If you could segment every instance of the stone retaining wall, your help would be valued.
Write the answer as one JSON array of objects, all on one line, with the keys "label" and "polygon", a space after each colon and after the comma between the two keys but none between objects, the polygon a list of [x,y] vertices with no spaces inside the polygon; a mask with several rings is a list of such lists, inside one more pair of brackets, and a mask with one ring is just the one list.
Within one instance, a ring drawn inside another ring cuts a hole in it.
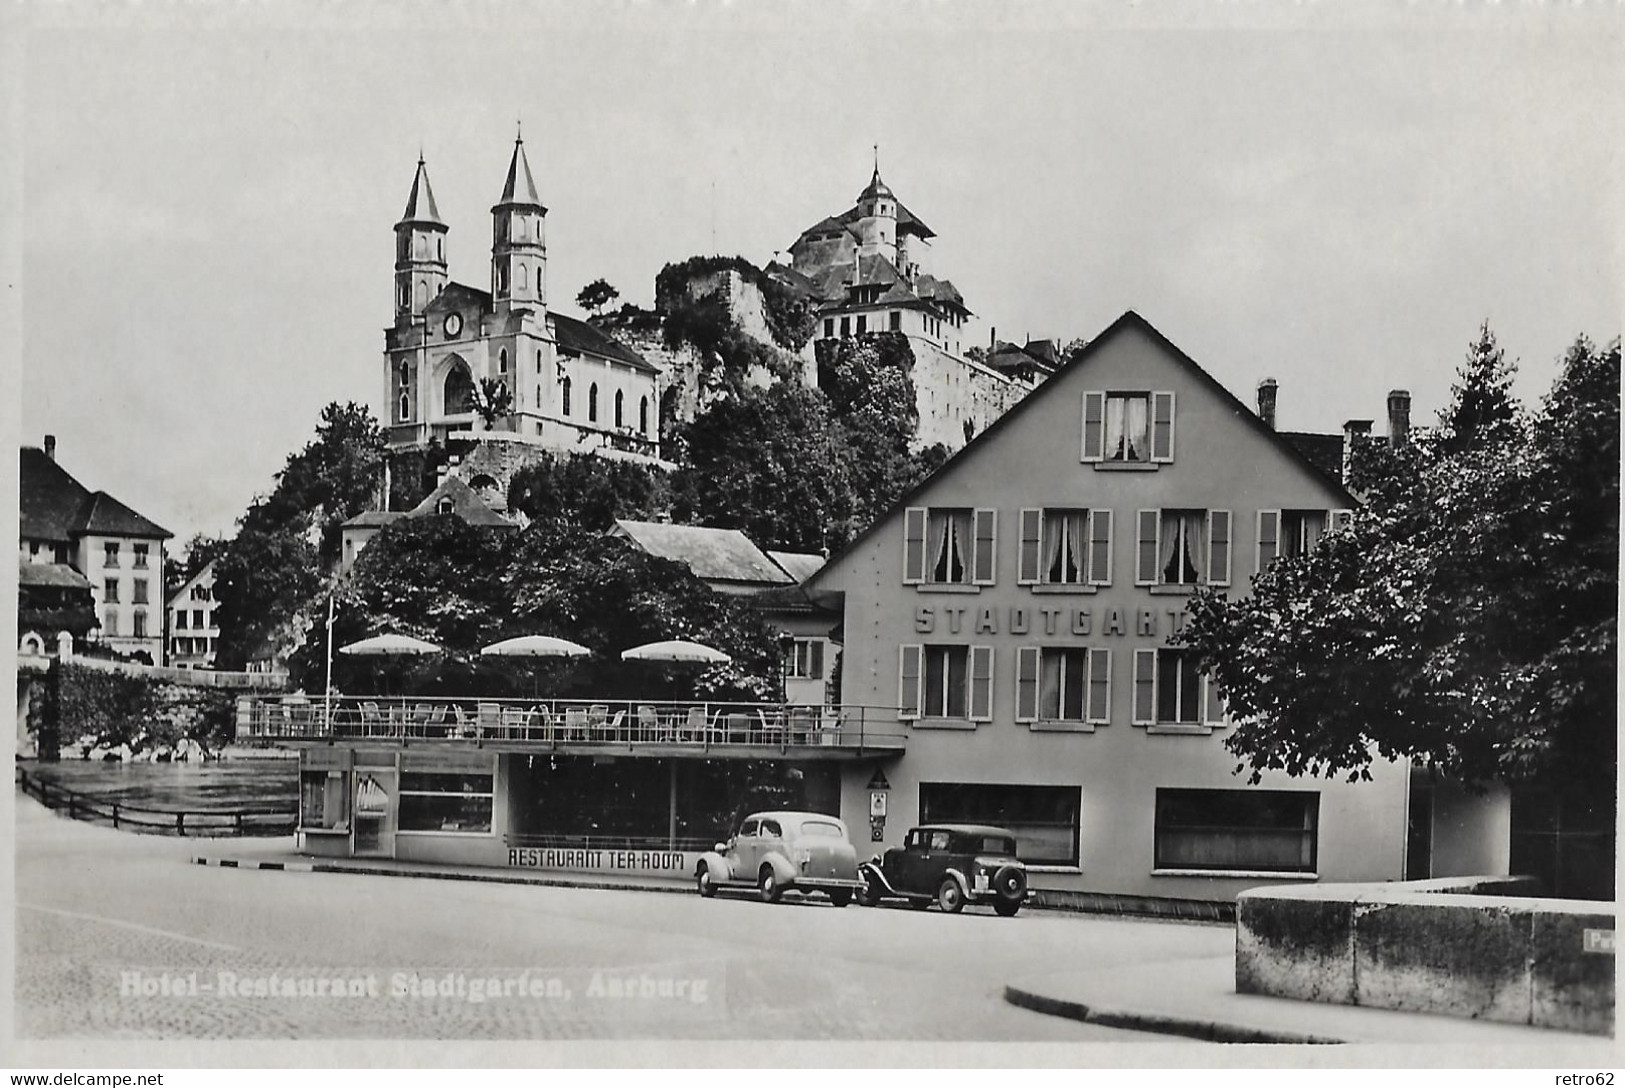
[{"label": "stone retaining wall", "polygon": [[1614,1019],[1614,955],[1585,949],[1586,930],[1606,931],[1611,945],[1617,907],[1610,903],[1523,897],[1539,888],[1533,877],[1478,877],[1396,883],[1258,889],[1242,893],[1237,900],[1236,988],[1238,992],[1398,1010],[1438,1013],[1597,1034],[1612,1034]]}]

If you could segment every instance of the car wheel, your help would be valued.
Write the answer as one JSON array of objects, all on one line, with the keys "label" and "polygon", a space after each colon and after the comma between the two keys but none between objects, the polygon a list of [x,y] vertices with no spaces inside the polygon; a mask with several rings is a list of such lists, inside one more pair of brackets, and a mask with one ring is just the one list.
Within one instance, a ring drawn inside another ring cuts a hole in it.
[{"label": "car wheel", "polygon": [[859,904],[866,907],[874,907],[880,903],[882,895],[880,886],[874,877],[866,873],[862,877],[863,885],[857,894]]},{"label": "car wheel", "polygon": [[703,898],[713,897],[716,893],[716,886],[712,878],[709,868],[706,864],[702,863],[698,867],[696,873],[696,882],[699,895]]},{"label": "car wheel", "polygon": [[779,901],[782,894],[782,889],[771,866],[763,866],[759,874],[758,886],[761,899],[767,903],[775,903]]},{"label": "car wheel", "polygon": [[957,881],[950,877],[943,881],[937,893],[937,901],[941,909],[946,913],[957,913],[961,911],[964,905],[964,895]]},{"label": "car wheel", "polygon": [[1006,917],[1012,917],[1016,915],[1019,910],[1021,905],[1020,901],[1009,901],[1000,899],[994,903],[994,909],[999,916]]},{"label": "car wheel", "polygon": [[838,908],[844,908],[851,902],[853,892],[850,889],[843,888],[839,889],[834,889],[829,892],[829,896],[833,905]]}]

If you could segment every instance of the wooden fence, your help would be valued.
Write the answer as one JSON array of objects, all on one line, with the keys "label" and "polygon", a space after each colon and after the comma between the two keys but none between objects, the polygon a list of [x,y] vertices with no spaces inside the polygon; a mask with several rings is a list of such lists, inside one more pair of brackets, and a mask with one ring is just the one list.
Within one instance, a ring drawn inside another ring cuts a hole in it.
[{"label": "wooden fence", "polygon": [[56,784],[18,767],[17,782],[24,793],[37,799],[48,808],[65,812],[70,818],[109,825],[116,829],[194,837],[268,836],[292,834],[297,824],[297,812],[292,809],[253,806],[231,809],[187,810],[154,808],[113,801]]}]

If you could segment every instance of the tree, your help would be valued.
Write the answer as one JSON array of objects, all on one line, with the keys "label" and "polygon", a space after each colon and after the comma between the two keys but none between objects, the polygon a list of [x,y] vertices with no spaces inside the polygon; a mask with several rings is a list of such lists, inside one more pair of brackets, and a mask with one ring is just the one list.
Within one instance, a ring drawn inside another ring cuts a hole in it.
[{"label": "tree", "polygon": [[514,398],[505,380],[487,377],[481,377],[474,390],[473,403],[475,412],[481,419],[487,430],[493,428],[496,422],[512,414],[514,406]]},{"label": "tree", "polygon": [[605,280],[601,278],[591,282],[581,289],[576,298],[577,304],[585,309],[591,310],[595,316],[600,315],[604,307],[619,296],[619,291]]},{"label": "tree", "polygon": [[183,585],[221,555],[229,544],[229,538],[198,533],[189,540],[179,555],[165,554],[165,580],[166,592],[171,592]]},{"label": "tree", "polygon": [[1358,451],[1356,484],[1366,499],[1347,530],[1326,535],[1311,555],[1280,558],[1253,580],[1251,596],[1232,601],[1213,591],[1196,597],[1181,637],[1219,685],[1237,725],[1226,745],[1254,771],[1363,776],[1374,758],[1418,758],[1464,783],[1562,784],[1564,790],[1612,803],[1617,760],[1615,631],[1617,626],[1620,359],[1618,340],[1601,352],[1584,339],[1568,351],[1560,377],[1533,419],[1494,397],[1511,371],[1482,335],[1440,428],[1398,451],[1373,442]]},{"label": "tree", "polygon": [[1441,414],[1438,440],[1446,451],[1459,452],[1471,446],[1499,437],[1501,428],[1516,424],[1523,412],[1510,391],[1516,365],[1507,361],[1486,321],[1481,326],[1479,337],[1470,348],[1467,358],[1458,371],[1458,380],[1452,387],[1452,404]]},{"label": "tree", "polygon": [[668,510],[670,502],[669,487],[664,471],[640,464],[613,460],[590,454],[542,455],[515,474],[508,489],[508,508],[522,512],[533,521],[552,521],[600,530],[608,529],[616,518],[650,519]]},{"label": "tree", "polygon": [[853,512],[848,453],[822,393],[790,383],[780,383],[764,389],[746,390],[733,399],[717,401],[686,429],[689,463],[680,473],[677,516],[709,525],[736,528],[765,546],[815,552],[843,541]]}]

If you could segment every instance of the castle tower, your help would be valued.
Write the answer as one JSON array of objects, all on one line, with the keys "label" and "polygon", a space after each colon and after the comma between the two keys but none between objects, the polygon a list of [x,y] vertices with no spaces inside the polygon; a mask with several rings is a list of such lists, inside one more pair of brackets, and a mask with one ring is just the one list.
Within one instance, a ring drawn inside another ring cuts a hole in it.
[{"label": "castle tower", "polygon": [[500,201],[492,207],[493,233],[491,290],[495,311],[502,312],[513,308],[546,310],[545,272],[546,260],[545,227],[546,208],[539,201],[521,139],[517,136]]},{"label": "castle tower", "polygon": [[871,181],[857,199],[859,243],[858,254],[859,258],[879,254],[895,265],[897,260],[897,202],[892,192],[879,176],[878,153]]},{"label": "castle tower", "polygon": [[421,154],[403,218],[394,227],[397,240],[395,271],[395,318],[398,326],[422,317],[426,306],[439,294],[449,280],[444,243],[449,228],[440,218],[430,186]]}]

